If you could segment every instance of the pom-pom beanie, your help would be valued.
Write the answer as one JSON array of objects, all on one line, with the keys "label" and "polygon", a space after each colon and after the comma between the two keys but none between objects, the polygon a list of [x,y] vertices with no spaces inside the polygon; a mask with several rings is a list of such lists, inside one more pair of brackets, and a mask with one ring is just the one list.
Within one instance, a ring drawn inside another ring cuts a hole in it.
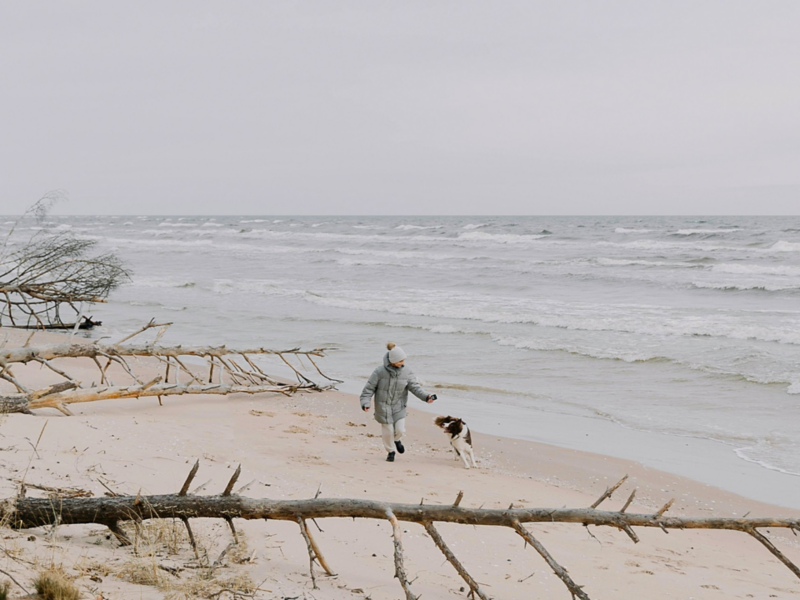
[{"label": "pom-pom beanie", "polygon": [[386,346],[389,351],[389,362],[393,364],[404,360],[407,356],[401,347],[395,345],[395,344],[391,342]]}]

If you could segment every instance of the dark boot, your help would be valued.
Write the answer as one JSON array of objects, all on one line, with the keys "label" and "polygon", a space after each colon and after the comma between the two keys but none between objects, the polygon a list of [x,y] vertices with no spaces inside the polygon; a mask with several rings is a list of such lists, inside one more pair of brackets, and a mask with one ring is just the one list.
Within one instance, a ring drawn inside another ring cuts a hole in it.
[{"label": "dark boot", "polygon": [[395,458],[395,452],[389,452],[387,457],[386,460],[386,461],[390,462],[394,462]]},{"label": "dark boot", "polygon": [[399,441],[395,441],[395,445],[398,453],[402,454],[406,451],[405,450],[404,446],[401,441],[397,440]]}]

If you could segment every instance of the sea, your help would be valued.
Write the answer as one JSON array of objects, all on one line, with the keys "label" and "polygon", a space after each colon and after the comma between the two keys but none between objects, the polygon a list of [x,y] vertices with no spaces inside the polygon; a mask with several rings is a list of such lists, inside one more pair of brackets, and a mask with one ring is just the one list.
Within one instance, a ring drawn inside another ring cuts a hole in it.
[{"label": "sea", "polygon": [[[107,303],[84,308],[104,326],[83,335],[115,339],[151,320],[173,323],[163,343],[225,344],[229,347],[329,348],[319,367],[342,382],[337,388],[358,395],[371,371],[381,363],[387,341],[401,345],[422,384],[440,399],[430,406],[412,399],[413,406],[429,412],[462,416],[475,432],[541,442],[633,460],[775,504],[800,508],[800,217],[518,217],[60,216],[51,216],[43,223],[18,222],[15,239],[47,231],[67,232],[98,243],[94,251],[117,253],[131,271],[131,279],[112,293]],[[15,221],[6,217],[0,231],[7,231]]]}]

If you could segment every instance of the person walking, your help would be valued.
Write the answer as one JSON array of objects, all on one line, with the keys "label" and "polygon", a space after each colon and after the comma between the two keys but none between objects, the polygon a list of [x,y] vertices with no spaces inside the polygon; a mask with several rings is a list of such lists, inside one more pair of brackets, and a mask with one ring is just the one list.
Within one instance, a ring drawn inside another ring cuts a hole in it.
[{"label": "person walking", "polygon": [[388,453],[386,460],[393,463],[396,453],[404,454],[405,449],[401,441],[405,431],[406,408],[409,391],[424,402],[432,403],[437,396],[426,393],[418,382],[412,370],[403,364],[408,355],[399,347],[390,341],[387,345],[388,352],[384,356],[383,365],[376,368],[371,375],[360,396],[361,407],[364,412],[369,412],[373,395],[375,399],[375,420],[382,425],[382,439],[384,447]]}]

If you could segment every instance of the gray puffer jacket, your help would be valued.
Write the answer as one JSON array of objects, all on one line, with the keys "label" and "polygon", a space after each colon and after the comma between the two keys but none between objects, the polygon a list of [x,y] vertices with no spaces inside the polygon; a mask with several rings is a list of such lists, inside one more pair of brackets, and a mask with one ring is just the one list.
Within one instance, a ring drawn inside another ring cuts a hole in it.
[{"label": "gray puffer jacket", "polygon": [[409,391],[421,400],[425,401],[428,395],[419,384],[412,370],[408,366],[398,367],[392,366],[389,361],[389,355],[387,351],[383,361],[383,365],[375,369],[361,393],[360,400],[362,409],[370,406],[373,394],[375,398],[375,420],[383,424],[393,424],[406,417],[406,408]]}]

